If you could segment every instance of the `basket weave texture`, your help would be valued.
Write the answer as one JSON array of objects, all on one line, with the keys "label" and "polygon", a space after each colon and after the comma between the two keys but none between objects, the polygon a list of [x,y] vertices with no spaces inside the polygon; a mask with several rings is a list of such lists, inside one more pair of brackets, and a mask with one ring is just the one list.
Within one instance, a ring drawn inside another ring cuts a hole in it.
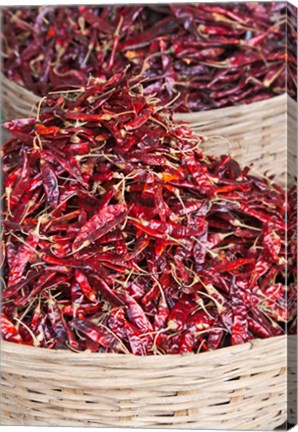
[{"label": "basket weave texture", "polygon": [[1,76],[1,90],[2,106],[4,119],[8,121],[18,118],[23,118],[35,116],[37,111],[37,105],[41,98],[30,91],[6,78],[2,73]]},{"label": "basket weave texture", "polygon": [[296,120],[297,104],[287,93],[270,99],[246,105],[225,108],[198,113],[175,114],[174,119],[189,122],[190,127],[199,135],[206,136],[207,140],[202,143],[202,149],[209,154],[220,155],[224,152],[229,154],[242,165],[252,164],[257,173],[275,176],[276,181],[283,185],[294,182],[297,161],[296,140],[297,124]]},{"label": "basket weave texture", "polygon": [[[287,366],[287,338],[283,336],[264,340],[256,340],[246,344],[200,354],[142,357],[122,355],[91,353],[74,353],[66,351],[54,351],[1,342],[2,399],[1,408],[1,424],[13,425],[163,427],[205,429],[272,430],[295,416],[296,386],[295,362]],[[280,184],[285,184],[288,158],[289,173],[292,180],[295,171],[296,143],[296,103],[284,94],[266,101],[203,113],[177,114],[176,118],[191,122],[190,126],[200,135],[208,136],[203,149],[210,154],[231,153],[242,165],[253,163],[256,170],[261,173],[274,174]],[[2,91],[4,114],[7,119],[36,115],[35,105],[40,98],[2,77]],[[287,414],[287,398],[292,404]]]},{"label": "basket weave texture", "polygon": [[[218,155],[229,152],[241,165],[254,163],[254,168],[257,172],[268,175],[274,175],[279,183],[283,185],[287,183],[287,172],[290,173],[289,182],[293,182],[297,158],[295,145],[296,129],[296,119],[297,103],[287,95],[283,94],[266,100],[249,104],[196,113],[178,113],[174,115],[174,119],[185,121],[196,133],[207,137],[201,148],[208,153]],[[2,74],[1,79],[4,118],[7,120],[35,116],[40,98],[19,85],[10,81]]]},{"label": "basket weave texture", "polygon": [[286,335],[265,340],[258,340],[248,343],[198,355],[192,354],[165,356],[137,357],[132,355],[88,353],[74,353],[67,351],[54,351],[2,342],[1,368],[2,372],[2,424],[62,426],[102,426],[200,428],[206,429],[271,430],[284,422],[287,417],[287,388]]}]

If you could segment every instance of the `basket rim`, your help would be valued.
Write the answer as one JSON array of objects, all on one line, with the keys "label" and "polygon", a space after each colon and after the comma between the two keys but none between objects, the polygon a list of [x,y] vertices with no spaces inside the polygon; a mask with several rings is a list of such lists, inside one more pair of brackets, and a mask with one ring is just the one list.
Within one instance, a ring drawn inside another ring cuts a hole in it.
[{"label": "basket rim", "polygon": [[[178,112],[174,112],[173,115],[179,119],[179,116],[187,118],[187,116],[191,117],[191,116],[199,113],[203,115],[204,114],[206,115],[211,112],[218,112],[219,114],[223,113],[226,115],[232,114],[235,109],[249,109],[250,105],[256,106],[260,108],[264,105],[268,104],[268,101],[271,101],[272,103],[282,101],[284,98],[286,103],[297,105],[297,101],[293,98],[285,91],[284,93],[259,101],[252,102],[248,104],[242,104],[225,107],[209,109],[205,111],[195,111],[183,113]],[[38,95],[24,86],[11,80],[1,71],[0,74],[2,81],[7,83],[10,87],[15,85],[21,91],[23,91],[30,95],[32,98],[36,99],[36,103],[37,102],[44,97],[39,95]]]},{"label": "basket rim", "polygon": [[281,335],[263,339],[254,339],[246,343],[222,348],[214,351],[202,352],[197,354],[193,353],[174,354],[162,355],[139,356],[132,354],[108,353],[102,353],[86,351],[78,352],[74,352],[70,350],[54,350],[45,348],[19,344],[12,342],[1,340],[0,344],[1,358],[4,353],[14,355],[33,356],[41,360],[50,358],[59,360],[63,359],[70,360],[76,360],[85,362],[87,360],[105,360],[110,359],[116,360],[123,359],[138,363],[141,361],[154,364],[162,360],[170,358],[172,362],[187,362],[200,359],[205,361],[219,355],[220,352],[222,357],[228,355],[234,356],[239,353],[248,352],[255,349],[261,349],[267,346],[284,343],[287,345],[289,335]]},{"label": "basket rim", "polygon": [[[183,120],[192,122],[193,117],[198,116],[209,118],[212,114],[218,113],[219,116],[233,116],[237,113],[238,117],[245,112],[249,112],[253,105],[254,109],[261,110],[266,107],[270,104],[273,105],[283,103],[288,110],[284,111],[289,111],[297,109],[297,100],[293,99],[286,91],[284,93],[259,101],[248,103],[250,104],[242,104],[219,108],[215,108],[203,111],[181,112],[174,112],[173,115],[174,120]],[[200,118],[198,117],[196,121],[199,122]]]}]

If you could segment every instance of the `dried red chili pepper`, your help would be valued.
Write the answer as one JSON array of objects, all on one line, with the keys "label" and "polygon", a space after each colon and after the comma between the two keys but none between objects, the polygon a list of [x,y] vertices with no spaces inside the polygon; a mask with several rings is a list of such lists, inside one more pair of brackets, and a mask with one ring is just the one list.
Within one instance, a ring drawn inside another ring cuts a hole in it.
[{"label": "dried red chili pepper", "polygon": [[[11,340],[44,347],[119,353],[130,352],[136,355],[169,354],[212,350],[233,344],[244,343],[255,337],[271,337],[295,330],[296,308],[296,196],[292,190],[287,194],[269,179],[252,175],[249,168],[242,168],[226,154],[219,158],[201,153],[197,148],[203,137],[197,138],[184,126],[172,123],[160,110],[158,105],[121,75],[107,83],[91,78],[84,88],[72,89],[71,98],[66,91],[50,94],[41,105],[38,130],[46,132],[39,135],[39,151],[32,140],[36,133],[34,122],[24,121],[8,127],[18,129],[19,136],[3,145],[4,194],[2,239],[5,245],[3,276],[4,313],[11,331]],[[87,128],[69,120],[69,111],[89,120]],[[123,127],[132,124],[145,112],[150,112],[136,129]],[[76,155],[70,143],[85,144]],[[288,233],[284,221],[286,216],[289,224]],[[98,121],[105,114],[106,121]],[[27,188],[23,194],[21,184]]]},{"label": "dried red chili pepper", "polygon": [[9,341],[17,343],[22,343],[22,339],[19,333],[14,325],[4,313],[2,311],[1,318],[1,335],[3,339]]},{"label": "dried red chili pepper", "polygon": [[91,302],[96,302],[97,300],[96,294],[94,290],[91,287],[86,276],[85,277],[84,273],[77,269],[75,271],[75,278],[83,293]]},{"label": "dried red chili pepper", "polygon": [[54,171],[50,165],[50,164],[45,161],[41,158],[40,165],[43,182],[43,184],[49,205],[54,208],[57,206],[59,198],[58,180]]},{"label": "dried red chili pepper", "polygon": [[[277,9],[274,2],[263,4],[256,8],[248,1],[240,5],[232,2],[218,6],[202,4],[160,6],[157,11],[155,5],[139,6],[53,7],[47,6],[42,9],[26,7],[16,10],[4,7],[2,32],[4,72],[8,78],[43,96],[50,90],[61,88],[70,82],[74,86],[83,86],[90,75],[109,81],[111,86],[117,84],[117,75],[128,67],[138,79],[141,75],[144,94],[158,96],[163,106],[174,111],[198,111],[265,99],[287,91],[295,99],[297,94],[296,70],[297,24],[297,11],[285,4]],[[132,130],[142,126],[150,117],[152,108],[137,102],[134,107],[135,115],[123,127]],[[56,125],[37,124],[37,132],[41,135],[54,134]],[[88,113],[88,120],[99,118],[96,113]],[[59,107],[64,103],[58,100],[55,107]],[[92,97],[94,93],[87,93],[86,97]],[[107,116],[108,109],[100,115]],[[288,48],[286,55],[284,47],[287,43]]]},{"label": "dried red chili pepper", "polygon": [[[115,220],[118,224],[123,221],[127,207],[123,204],[114,204],[116,205],[111,205],[102,209],[91,218],[80,230],[74,241],[73,246],[73,251],[84,248],[88,246],[106,233],[102,230],[108,225],[110,230],[115,224]],[[121,219],[119,220],[120,215]]]}]

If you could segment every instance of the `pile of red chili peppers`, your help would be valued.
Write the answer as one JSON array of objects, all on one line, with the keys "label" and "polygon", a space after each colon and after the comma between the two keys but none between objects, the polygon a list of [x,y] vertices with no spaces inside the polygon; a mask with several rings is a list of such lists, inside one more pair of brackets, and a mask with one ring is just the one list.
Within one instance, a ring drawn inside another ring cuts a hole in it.
[{"label": "pile of red chili peppers", "polygon": [[[7,122],[4,126],[14,136],[4,145],[3,168],[4,172],[3,251],[2,338],[9,341],[53,349],[68,348],[72,350],[143,355],[200,352],[243,343],[255,338],[265,338],[295,331],[296,295],[296,274],[294,257],[288,268],[286,225],[287,204],[285,191],[271,180],[257,175],[249,168],[242,169],[230,156],[212,157],[201,153],[200,144],[204,137],[195,137],[189,129],[168,119],[153,97],[144,96],[142,84],[124,79],[121,73],[104,83],[101,79],[90,80],[87,86],[51,94],[44,100],[36,120],[32,118]],[[289,243],[295,257],[295,190],[289,197],[291,233]]]},{"label": "pile of red chili peppers", "polygon": [[285,2],[251,2],[243,3],[231,2],[222,4],[186,4],[135,6],[76,7],[4,8],[2,33],[3,61],[4,72],[8,78],[41,96],[46,95],[48,91],[71,85],[84,85],[89,75],[105,80],[128,68],[143,82],[144,94],[157,96],[164,106],[171,101],[171,109],[178,112],[199,111],[258,101],[286,92],[295,99],[297,89],[296,38],[297,34],[296,9]]}]

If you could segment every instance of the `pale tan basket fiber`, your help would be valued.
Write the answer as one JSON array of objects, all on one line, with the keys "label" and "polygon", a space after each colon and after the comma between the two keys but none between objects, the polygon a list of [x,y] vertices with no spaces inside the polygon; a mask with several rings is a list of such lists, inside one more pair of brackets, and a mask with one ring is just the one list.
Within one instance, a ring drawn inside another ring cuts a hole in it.
[{"label": "pale tan basket fiber", "polygon": [[287,413],[287,340],[285,336],[260,340],[211,352],[181,355],[138,357],[132,355],[88,353],[73,353],[69,351],[54,351],[2,342],[1,368],[2,374],[2,424],[20,425],[74,426],[174,427],[179,428],[245,430],[271,430],[286,421]]},{"label": "pale tan basket fiber", "polygon": [[289,95],[284,94],[273,98],[251,104],[225,108],[198,113],[175,114],[174,119],[188,122],[190,127],[199,135],[206,136],[207,140],[202,143],[202,149],[209,154],[220,155],[227,152],[242,165],[248,165],[252,163],[257,173],[269,175],[274,175],[279,184],[286,185],[287,177],[290,183],[294,182],[295,167],[297,162],[296,142],[297,122],[297,104]]},{"label": "pale tan basket fiber", "polygon": [[[205,429],[271,430],[285,422],[287,415],[286,397],[294,399],[295,385],[287,386],[286,337],[278,337],[196,355],[147,357],[143,358],[126,355],[83,353],[77,354],[66,351],[53,351],[3,342],[1,356],[2,388],[2,424],[29,425],[86,426],[166,427]],[[292,135],[292,155],[296,156],[295,121],[295,103],[286,94],[272,99],[247,106],[227,108],[210,112],[176,116],[193,122],[192,126],[198,133],[209,137],[203,148],[210,154],[220,154],[230,152],[243,166],[253,162],[256,170],[274,174],[280,183],[284,185],[287,160],[287,139]],[[7,112],[14,118],[34,115],[34,105],[40,98],[20,92],[20,87],[2,79],[2,90]],[[293,364],[287,371],[293,382],[296,378]],[[286,131],[287,120],[289,125],[288,137]]]},{"label": "pale tan basket fiber", "polygon": [[37,110],[37,105],[41,98],[30,91],[6,78],[2,73],[1,76],[1,81],[2,103],[2,107],[5,120],[12,120],[18,118],[35,117]]}]

